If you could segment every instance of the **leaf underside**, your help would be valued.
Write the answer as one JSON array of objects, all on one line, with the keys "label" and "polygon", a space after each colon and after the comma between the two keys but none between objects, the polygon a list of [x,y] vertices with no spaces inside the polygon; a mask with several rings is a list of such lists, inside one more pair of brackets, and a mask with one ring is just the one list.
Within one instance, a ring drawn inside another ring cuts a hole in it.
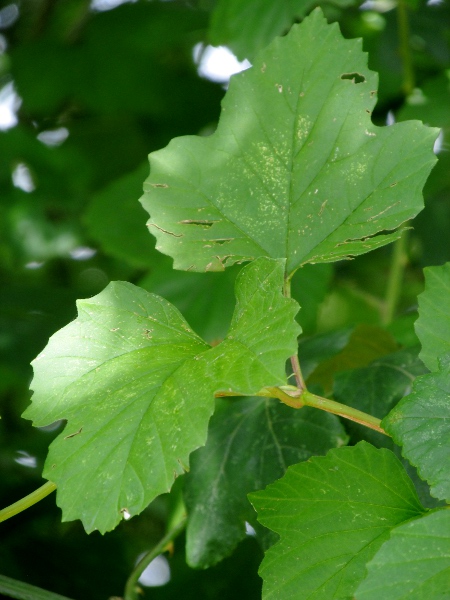
[{"label": "leaf underside", "polygon": [[273,399],[263,398],[244,398],[238,400],[219,403],[211,420],[206,445],[191,456],[191,468],[186,477],[184,489],[185,501],[189,517],[187,528],[186,553],[188,562],[191,566],[205,568],[211,566],[231,553],[239,541],[245,537],[245,522],[254,522],[255,514],[247,498],[248,493],[262,488],[284,475],[287,467],[318,454],[325,454],[330,448],[345,445],[347,438],[343,426],[334,415],[306,407],[301,410],[294,410]]},{"label": "leaf underside", "polygon": [[365,566],[389,535],[391,529],[402,522],[420,515],[423,511],[411,481],[397,458],[389,450],[377,449],[364,441],[355,446],[330,450],[326,457],[318,457],[289,468],[284,477],[261,492],[254,493],[249,496],[258,513],[258,520],[264,525],[280,534],[280,541],[268,550],[260,568],[260,574],[264,581],[263,596],[264,600],[351,600],[358,585],[365,576]]},{"label": "leaf underside", "polygon": [[374,127],[370,116],[376,100],[377,75],[367,68],[367,56],[361,49],[361,40],[344,40],[336,24],[328,25],[318,8],[299,25],[294,25],[287,37],[277,39],[255,59],[253,67],[233,77],[223,103],[222,115],[216,132],[208,137],[177,137],[164,149],[150,154],[150,175],[144,185],[143,207],[152,215],[147,225],[157,239],[157,250],[174,257],[174,268],[195,271],[222,270],[228,265],[262,256],[287,259],[287,273],[291,274],[303,264],[334,261],[358,255],[389,243],[398,237],[397,227],[422,209],[422,187],[435,160],[432,148],[438,132],[417,121],[406,122],[387,127]]},{"label": "leaf underside", "polygon": [[66,418],[68,423],[63,433],[51,444],[43,475],[58,485],[58,505],[63,509],[63,520],[81,519],[87,531],[97,530],[104,532],[116,526],[126,512],[133,516],[143,510],[154,497],[169,490],[176,476],[188,468],[189,453],[205,443],[208,423],[214,408],[214,392],[231,390],[244,395],[253,395],[267,384],[282,385],[286,383],[285,360],[296,351],[296,339],[300,330],[294,319],[298,306],[295,301],[282,296],[284,265],[282,261],[259,259],[242,270],[236,281],[236,307],[228,335],[220,345],[211,348],[192,331],[180,313],[163,299],[125,282],[112,283],[96,297],[78,302],[78,318],[53,336],[40,356],[34,361],[33,402],[24,415],[39,427]]}]

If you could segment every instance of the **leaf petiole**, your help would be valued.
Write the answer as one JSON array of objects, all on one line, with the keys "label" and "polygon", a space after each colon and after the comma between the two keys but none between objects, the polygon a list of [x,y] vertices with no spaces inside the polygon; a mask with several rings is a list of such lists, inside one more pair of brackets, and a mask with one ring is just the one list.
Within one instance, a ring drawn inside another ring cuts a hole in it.
[{"label": "leaf petiole", "polygon": [[[267,397],[276,398],[292,408],[299,409],[305,406],[314,407],[358,423],[388,436],[390,435],[380,426],[381,420],[373,416],[353,408],[330,399],[315,395],[305,389],[303,390],[294,386],[287,385],[278,387],[265,387],[254,395],[260,397]],[[227,397],[240,396],[241,394],[229,391],[216,393],[216,397]]]},{"label": "leaf petiole", "polygon": [[21,512],[40,501],[56,489],[56,485],[52,482],[48,481],[35,491],[0,511],[0,523]]},{"label": "leaf petiole", "polygon": [[300,398],[304,405],[314,407],[329,412],[358,423],[388,436],[385,430],[380,426],[381,420],[373,416],[343,404],[337,402],[333,400],[318,396],[306,390],[302,394]]}]

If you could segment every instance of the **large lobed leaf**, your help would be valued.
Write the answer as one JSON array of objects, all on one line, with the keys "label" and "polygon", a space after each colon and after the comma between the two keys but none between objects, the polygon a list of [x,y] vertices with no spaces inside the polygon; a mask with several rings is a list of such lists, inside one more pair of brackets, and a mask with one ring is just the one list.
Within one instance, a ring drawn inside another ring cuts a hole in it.
[{"label": "large lobed leaf", "polygon": [[373,125],[370,116],[376,100],[377,75],[367,68],[367,57],[361,50],[361,40],[344,40],[336,24],[328,25],[318,8],[284,38],[278,38],[256,58],[252,68],[232,78],[216,133],[208,137],[189,136],[175,139],[164,149],[150,154],[150,175],[144,186],[143,205],[151,215],[148,225],[157,239],[157,249],[173,257],[175,268],[200,271],[221,270],[233,263],[258,257],[286,258],[288,275],[305,263],[329,262],[361,254],[388,243],[399,236],[396,232],[386,233],[417,214],[422,207],[421,189],[435,160],[432,149],[438,130],[426,128],[419,122],[408,122],[380,128]]},{"label": "large lobed leaf", "polygon": [[364,441],[355,446],[331,450],[326,457],[317,457],[289,468],[284,478],[264,489],[249,496],[258,513],[259,522],[280,534],[280,541],[267,552],[260,569],[260,574],[264,581],[263,596],[264,600],[351,600],[358,585],[365,576],[365,566],[388,537],[392,528],[423,513],[413,485],[399,461],[390,450],[376,449]]},{"label": "large lobed leaf", "polygon": [[220,402],[211,420],[206,445],[191,456],[191,468],[185,480],[185,498],[188,514],[186,554],[190,566],[207,568],[230,554],[238,542],[245,537],[245,521],[254,523],[255,514],[247,498],[248,493],[262,488],[284,475],[288,466],[319,454],[325,454],[330,448],[344,445],[347,440],[344,428],[334,415],[306,407],[295,411],[273,399],[263,398],[244,398],[239,400]]},{"label": "large lobed leaf", "polygon": [[58,503],[63,508],[63,520],[81,519],[87,531],[112,529],[126,512],[133,515],[142,511],[155,496],[169,490],[175,477],[187,468],[189,453],[205,443],[208,423],[214,407],[214,392],[233,390],[243,395],[254,394],[265,385],[281,385],[286,383],[285,360],[296,351],[296,339],[300,329],[293,319],[299,307],[294,300],[285,298],[282,293],[284,262],[261,259],[243,269],[236,281],[236,307],[228,335],[220,345],[210,349],[190,328],[180,313],[167,301],[127,283],[119,282],[111,284],[101,293],[93,298],[78,302],[79,317],[51,338],[47,347],[34,363],[33,404],[24,414],[40,427],[59,419],[68,419],[66,429],[51,445],[43,475],[58,484]]},{"label": "large lobed leaf", "polygon": [[436,600],[445,600],[450,598],[450,510],[439,510],[404,524],[394,529],[389,540],[385,542],[368,566],[368,576],[359,587],[355,595],[356,600]]}]

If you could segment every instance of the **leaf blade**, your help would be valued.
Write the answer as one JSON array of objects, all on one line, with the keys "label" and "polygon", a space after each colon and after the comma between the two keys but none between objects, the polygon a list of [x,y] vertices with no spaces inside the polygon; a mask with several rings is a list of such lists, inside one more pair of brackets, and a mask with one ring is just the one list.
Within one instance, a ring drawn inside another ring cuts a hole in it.
[{"label": "leaf blade", "polygon": [[426,129],[418,122],[400,123],[391,127],[378,128],[371,123],[370,114],[375,103],[376,75],[367,69],[367,61],[357,40],[344,40],[335,25],[328,26],[318,9],[284,38],[277,38],[257,59],[253,68],[233,78],[223,104],[223,110],[217,131],[208,138],[187,137],[174,139],[167,148],[150,155],[151,173],[144,186],[143,206],[151,215],[148,225],[157,239],[157,249],[173,257],[175,268],[193,270],[222,270],[233,263],[261,256],[287,259],[287,273],[291,274],[302,264],[334,261],[360,254],[393,241],[400,234],[383,232],[395,229],[422,209],[421,189],[435,160],[431,149],[438,130]]},{"label": "leaf blade", "polygon": [[256,398],[245,398],[219,404],[210,424],[207,444],[192,456],[190,472],[186,476],[184,492],[188,515],[186,551],[188,563],[193,567],[204,568],[209,567],[230,554],[239,541],[245,537],[245,521],[254,524],[254,513],[247,499],[247,493],[260,489],[283,475],[288,466],[317,454],[323,454],[332,447],[344,445],[347,438],[343,427],[335,416],[308,407],[295,411],[275,400]]},{"label": "leaf blade", "polygon": [[[57,502],[63,506],[63,520],[81,518],[87,530],[107,531],[115,526],[125,513],[138,514],[157,495],[169,490],[175,477],[187,469],[189,454],[205,442],[208,422],[214,407],[214,392],[236,388],[240,394],[255,394],[271,380],[274,386],[286,383],[285,361],[295,349],[299,328],[295,321],[298,305],[282,295],[284,264],[280,261],[261,259],[245,267],[236,284],[237,305],[230,335],[218,346],[211,348],[193,333],[179,312],[165,300],[123,282],[112,284],[96,297],[79,302],[79,318],[52,337],[47,348],[34,363],[35,370],[33,403],[24,415],[41,425],[63,418],[69,420],[66,429],[51,445],[43,475],[58,485]],[[252,319],[256,319],[264,334],[258,337]]]},{"label": "leaf blade", "polygon": [[392,527],[423,512],[412,484],[400,463],[390,451],[375,449],[364,441],[353,447],[331,450],[326,457],[315,458],[290,468],[284,478],[260,492],[252,494],[250,498],[259,514],[258,520],[281,535],[280,541],[268,551],[259,572],[264,580],[264,599],[308,598],[312,600],[349,599],[365,574],[365,565],[388,536]]}]

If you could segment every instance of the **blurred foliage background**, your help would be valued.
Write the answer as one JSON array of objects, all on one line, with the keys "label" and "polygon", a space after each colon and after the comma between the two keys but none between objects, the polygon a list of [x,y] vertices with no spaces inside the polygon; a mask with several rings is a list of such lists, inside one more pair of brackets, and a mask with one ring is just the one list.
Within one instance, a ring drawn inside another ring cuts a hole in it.
[{"label": "blurred foliage background", "polygon": [[[59,428],[35,429],[20,417],[30,398],[31,360],[43,349],[50,335],[75,317],[75,299],[98,294],[110,280],[127,280],[160,294],[178,306],[193,327],[211,343],[222,338],[233,310],[233,289],[236,267],[224,273],[197,274],[172,271],[171,260],[157,253],[145,226],[146,214],[137,201],[148,170],[147,154],[166,145],[172,137],[188,134],[208,135],[215,129],[229,73],[247,65],[256,52],[319,4],[313,0],[179,0],[122,2],[118,0],[19,0],[0,4],[0,508],[11,503],[42,485],[40,474],[48,445]],[[310,383],[327,391],[335,372],[362,367],[378,356],[400,348],[413,349],[417,341],[413,328],[417,307],[417,295],[423,288],[423,267],[450,261],[450,7],[448,2],[408,0],[366,0],[363,5],[352,0],[330,0],[321,4],[329,21],[338,21],[345,37],[362,37],[370,66],[380,74],[379,101],[373,118],[377,125],[413,118],[443,129],[436,146],[439,161],[425,187],[425,208],[399,246],[385,248],[344,264],[309,266],[296,275],[292,289],[302,308],[299,319],[305,333],[300,352]],[[103,537],[96,533],[87,536],[78,522],[62,523],[53,495],[38,505],[0,525],[0,573],[81,600],[106,599],[120,594],[138,556],[162,538],[173,500],[170,496],[160,497],[142,514]],[[195,571],[185,565],[182,539],[177,540],[170,563],[170,582],[161,587],[144,588],[144,598],[260,598],[261,586],[256,570],[263,554],[255,539],[250,535],[230,558],[208,571]],[[402,286],[394,298],[395,317],[387,310],[387,292],[395,263]],[[361,345],[368,341],[384,349],[361,360]],[[226,45],[238,58],[212,51],[210,46]],[[318,370],[318,362],[327,360],[326,366]],[[341,376],[340,388],[348,381]]]}]

